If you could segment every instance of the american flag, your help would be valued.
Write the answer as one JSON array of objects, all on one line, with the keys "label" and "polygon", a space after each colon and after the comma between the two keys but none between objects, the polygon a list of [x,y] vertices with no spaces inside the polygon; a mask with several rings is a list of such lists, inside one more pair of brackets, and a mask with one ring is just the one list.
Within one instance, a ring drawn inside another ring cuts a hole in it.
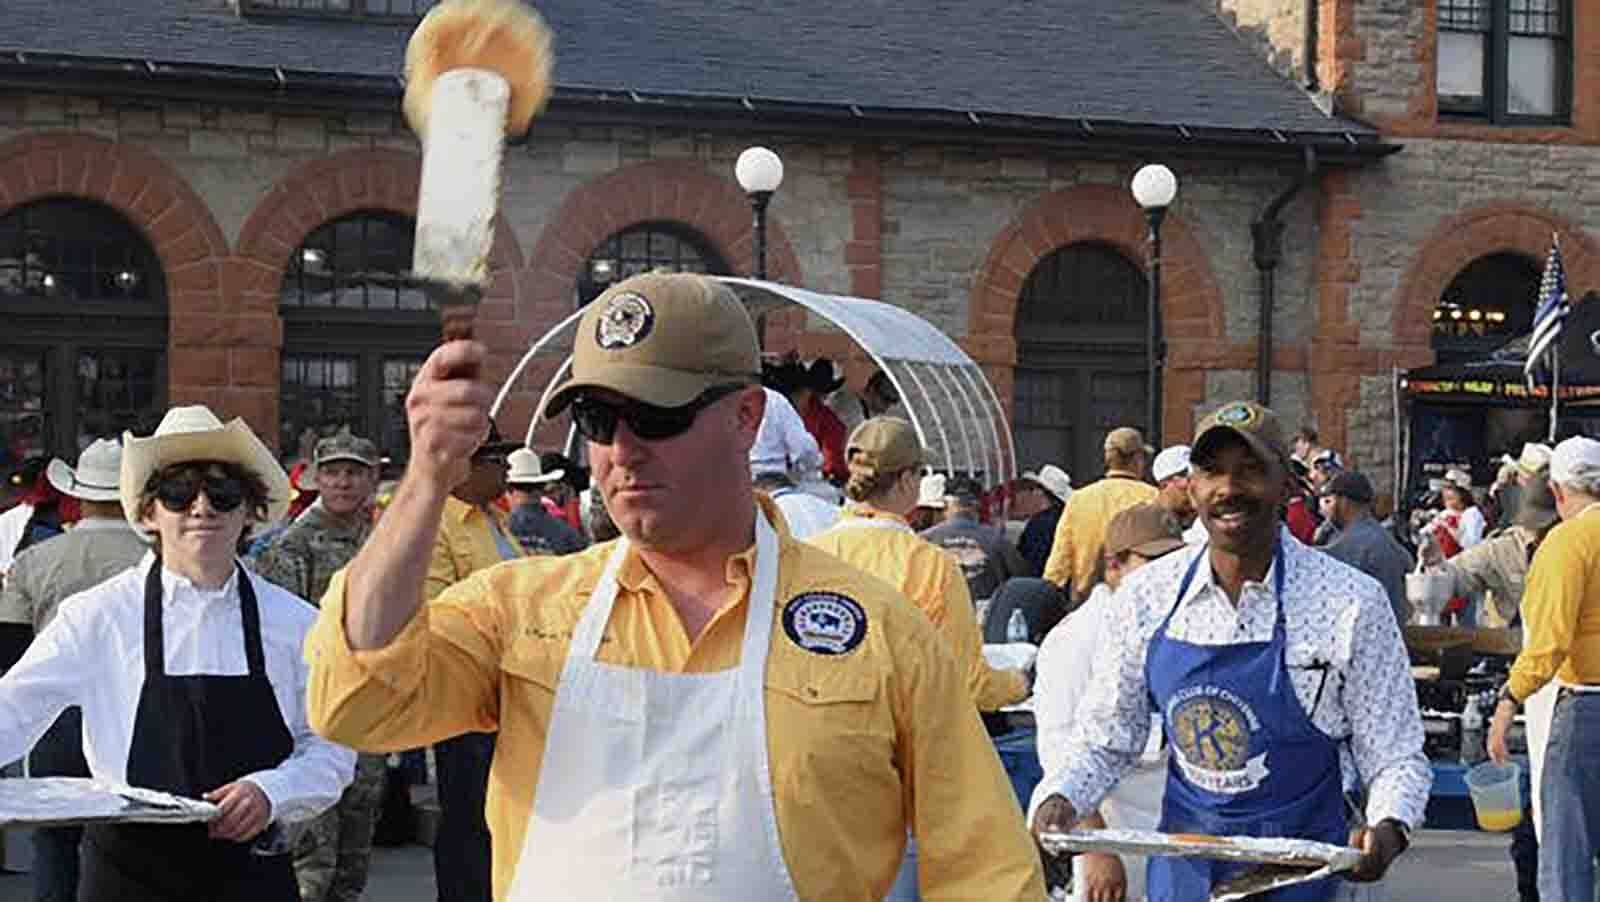
[{"label": "american flag", "polygon": [[1542,278],[1527,359],[1523,370],[1530,390],[1536,385],[1546,368],[1546,361],[1555,350],[1570,308],[1558,237],[1553,235],[1552,244]]}]

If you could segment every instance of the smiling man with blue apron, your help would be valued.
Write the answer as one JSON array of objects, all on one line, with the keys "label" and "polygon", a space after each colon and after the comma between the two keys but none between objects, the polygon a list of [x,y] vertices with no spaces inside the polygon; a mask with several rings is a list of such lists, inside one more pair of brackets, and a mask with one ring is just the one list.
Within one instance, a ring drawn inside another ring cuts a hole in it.
[{"label": "smiling man with blue apron", "polygon": [[[1119,637],[1095,660],[1095,682],[1081,707],[1059,769],[1045,776],[1032,822],[1038,833],[1069,830],[1133,764],[1144,745],[1152,712],[1161,716],[1172,747],[1160,825],[1162,832],[1225,836],[1284,837],[1358,846],[1365,855],[1347,879],[1376,882],[1408,844],[1410,830],[1421,822],[1431,782],[1407,656],[1384,589],[1374,579],[1296,541],[1281,525],[1278,513],[1288,491],[1287,455],[1276,416],[1258,405],[1234,402],[1201,421],[1193,446],[1191,493],[1210,541],[1151,563],[1123,581],[1111,607],[1106,634]],[[1212,860],[1151,857],[1147,891],[1154,902],[1202,900],[1237,868]],[[1324,880],[1262,895],[1274,902],[1324,902],[1341,891],[1340,881]],[[1342,777],[1347,772],[1366,783],[1368,829],[1347,824]]]}]

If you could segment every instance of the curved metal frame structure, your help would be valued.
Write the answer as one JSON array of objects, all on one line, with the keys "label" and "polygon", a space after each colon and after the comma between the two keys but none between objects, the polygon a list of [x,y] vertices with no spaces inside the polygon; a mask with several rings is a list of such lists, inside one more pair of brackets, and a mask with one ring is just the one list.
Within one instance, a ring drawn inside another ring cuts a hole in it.
[{"label": "curved metal frame structure", "polygon": [[[732,277],[714,277],[736,290],[753,316],[792,305],[799,306],[850,337],[888,377],[928,453],[930,470],[975,477],[987,489],[1006,486],[1017,477],[1011,430],[999,398],[979,366],[957,344],[930,323],[907,310],[875,300],[820,293],[777,283]],[[515,366],[495,399],[491,414],[497,415],[513,387],[536,357],[548,353],[562,355],[562,362],[542,393],[524,441],[529,444],[549,397],[571,367],[572,336],[583,311],[577,311],[558,323],[533,344]]]}]

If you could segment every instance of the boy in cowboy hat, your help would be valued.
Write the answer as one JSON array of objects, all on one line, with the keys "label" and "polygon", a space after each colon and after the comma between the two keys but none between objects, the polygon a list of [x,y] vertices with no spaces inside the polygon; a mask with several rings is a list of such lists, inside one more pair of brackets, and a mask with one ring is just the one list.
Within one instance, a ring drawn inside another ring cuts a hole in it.
[{"label": "boy in cowboy hat", "polygon": [[208,825],[92,825],[85,830],[78,898],[84,902],[210,900],[230,902],[294,902],[299,896],[286,847],[256,840],[282,835],[268,825],[308,819],[335,802],[353,774],[354,752],[317,737],[307,725],[305,706],[306,667],[300,648],[316,613],[299,598],[245,571],[235,556],[248,523],[281,514],[289,496],[287,475],[241,419],[224,425],[206,407],[172,408],[151,437],[126,435],[117,486],[123,517],[156,546],[135,565],[65,602],[16,666],[0,679],[0,761],[23,753],[67,707],[81,706],[87,767],[96,780],[203,798],[220,806],[220,816]]},{"label": "boy in cowboy hat", "polygon": [[[81,516],[76,526],[65,534],[30,547],[17,556],[0,595],[0,623],[17,624],[31,639],[49,624],[64,599],[100,583],[137,563],[148,549],[124,518],[117,497],[122,448],[115,439],[98,439],[80,454],[76,469],[59,458],[51,460],[44,475],[57,490],[80,502]],[[34,832],[35,864],[33,870],[36,899],[76,899],[82,827],[43,828]],[[90,772],[82,754],[81,710],[75,706],[65,710],[29,755],[31,776],[88,777]]]}]

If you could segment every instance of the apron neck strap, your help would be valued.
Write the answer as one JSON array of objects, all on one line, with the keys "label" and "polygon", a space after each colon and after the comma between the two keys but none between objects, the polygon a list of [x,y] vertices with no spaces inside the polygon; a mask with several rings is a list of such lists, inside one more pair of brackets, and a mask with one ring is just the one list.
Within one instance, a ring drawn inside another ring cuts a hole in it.
[{"label": "apron neck strap", "polygon": [[[144,659],[147,678],[165,676],[165,659],[163,617],[164,590],[162,577],[163,569],[161,558],[156,556],[146,577],[144,605]],[[249,676],[261,676],[265,674],[264,654],[260,626],[259,610],[252,584],[244,568],[236,562],[235,584],[239,600],[245,652]]]}]

